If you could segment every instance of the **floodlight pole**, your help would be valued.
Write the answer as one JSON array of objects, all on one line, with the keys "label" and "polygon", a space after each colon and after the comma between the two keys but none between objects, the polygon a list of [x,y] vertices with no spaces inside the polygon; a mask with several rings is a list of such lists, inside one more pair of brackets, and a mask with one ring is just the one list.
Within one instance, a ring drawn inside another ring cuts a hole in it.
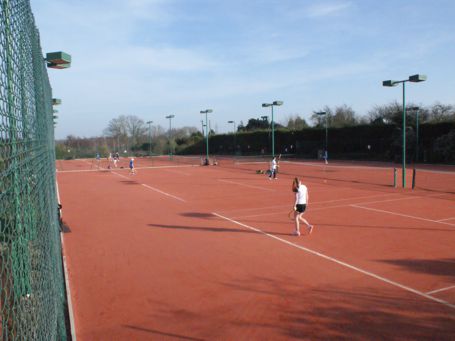
[{"label": "floodlight pole", "polygon": [[272,103],[264,103],[263,102],[262,107],[271,107],[271,121],[272,139],[272,158],[276,157],[275,156],[275,138],[274,119],[274,112],[273,107],[275,106],[279,106],[283,105],[283,101],[275,101]]},{"label": "floodlight pole", "polygon": [[402,94],[403,102],[402,106],[403,110],[403,114],[402,137],[402,187],[406,189],[406,108],[405,85],[406,82],[421,82],[427,79],[426,75],[417,74],[411,76],[407,79],[398,81],[390,80],[383,81],[383,86],[392,87],[398,84],[402,83]]},{"label": "floodlight pole", "polygon": [[415,111],[416,115],[416,142],[415,153],[415,157],[414,161],[415,163],[418,162],[419,148],[419,112],[420,108],[416,106],[412,107],[406,109],[409,111]]},{"label": "floodlight pole", "polygon": [[234,154],[235,156],[236,148],[236,125],[235,121],[231,120],[229,121],[228,122],[228,123],[232,123],[234,128]]},{"label": "floodlight pole", "polygon": [[172,158],[172,154],[171,139],[171,121],[173,117],[174,119],[175,115],[169,115],[165,117],[168,119],[169,119],[169,157]]},{"label": "floodlight pole", "polygon": [[325,158],[327,162],[328,156],[328,116],[327,112],[317,112],[316,114],[321,116],[325,116],[325,148],[324,153],[325,151]]},{"label": "floodlight pole", "polygon": [[419,109],[417,109],[416,112],[416,156],[415,161],[418,162],[419,152]]},{"label": "floodlight pole", "polygon": [[148,121],[146,122],[149,126],[149,156],[151,156],[151,149],[152,139],[151,128],[151,124],[154,122],[152,121]]},{"label": "floodlight pole", "polygon": [[206,130],[206,162],[210,161],[209,160],[209,152],[208,135],[208,119],[207,115],[208,113],[212,113],[214,111],[211,109],[207,109],[205,110],[201,110],[200,112],[201,114],[205,114]]}]

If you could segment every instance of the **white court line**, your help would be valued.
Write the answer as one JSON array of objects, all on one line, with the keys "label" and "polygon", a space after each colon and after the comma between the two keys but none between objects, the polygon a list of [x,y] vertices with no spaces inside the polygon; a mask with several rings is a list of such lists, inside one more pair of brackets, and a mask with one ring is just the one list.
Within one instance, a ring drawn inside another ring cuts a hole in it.
[{"label": "white court line", "polygon": [[[354,200],[372,198],[390,195],[399,195],[397,194],[380,194],[382,195],[377,195],[358,197],[347,198],[343,199],[339,199],[324,201],[315,201],[310,204],[315,204],[319,204],[337,202],[350,200]],[[248,211],[267,210],[281,208],[285,207],[289,207],[289,204],[285,205],[280,205],[268,206],[257,208],[248,208],[232,210],[229,211],[230,213]],[[291,199],[291,205],[293,201]]]},{"label": "white court line", "polygon": [[429,219],[419,217],[415,216],[398,213],[390,211],[383,210],[366,207],[361,206],[358,204],[351,204],[350,206],[362,209],[374,211],[382,213],[388,213],[388,214],[400,216],[414,219],[419,220],[436,223],[452,226],[455,226],[455,224],[448,223],[446,222]]},{"label": "white court line", "polygon": [[451,217],[449,218],[437,220],[439,221],[437,222],[441,222],[449,220],[454,220],[455,218],[455,217]]},{"label": "white court line", "polygon": [[73,341],[76,341],[76,336],[74,315],[72,301],[71,290],[70,292],[69,275],[68,270],[65,253],[66,249],[65,248],[63,233],[60,233],[61,242],[62,248],[62,255],[64,272],[67,301],[68,309],[70,324],[70,328],[71,336]]},{"label": "white court line", "polygon": [[448,290],[455,288],[455,285],[454,285],[452,286],[451,286],[435,290],[425,293],[430,295],[431,294],[432,294]]},{"label": "white court line", "polygon": [[433,297],[427,294],[412,288],[391,280],[347,263],[300,245],[293,243],[281,238],[263,231],[259,229],[252,227],[216,213],[212,211],[212,214],[218,217],[249,229],[281,242],[288,245],[307,252],[355,271],[359,272],[363,274],[407,291],[436,302],[444,305],[453,309],[455,309],[455,305],[438,298]]},{"label": "white court line", "polygon": [[[182,202],[186,202],[187,201],[181,198],[165,192],[151,186],[144,184],[140,183],[140,185],[159,193],[169,197],[173,198]],[[133,180],[131,178],[117,173],[115,172],[113,172],[111,173],[127,179],[129,180]]]},{"label": "white court line", "polygon": [[218,181],[228,183],[237,185],[246,187],[258,189],[266,191],[270,191],[274,192],[276,190],[274,190],[267,188],[251,185],[249,185],[241,183],[231,181],[220,179],[218,179]]},{"label": "white court line", "polygon": [[[313,208],[312,205],[316,204],[333,202],[340,201],[345,201],[351,199],[359,200],[362,197],[358,197],[356,198],[343,199],[337,200],[327,201],[317,202],[311,203],[311,205],[308,209],[308,211],[316,211],[335,208],[349,207],[353,205],[351,204],[346,204],[331,206],[319,207]],[[285,211],[277,211],[275,212],[267,213],[242,216],[235,216],[236,219],[242,218],[252,218],[262,216],[269,216],[287,213],[289,211],[283,212]],[[408,199],[407,197],[403,197],[401,198],[384,200],[382,201],[375,201],[375,203],[391,201],[399,200]],[[367,203],[361,203],[363,204],[367,204],[372,202],[365,202]],[[368,197],[363,197],[366,198]]]},{"label": "white court line", "polygon": [[[121,168],[120,167],[108,169],[109,168],[101,167],[100,165],[99,169],[81,170],[67,170],[59,171],[57,170],[58,173],[67,173],[88,172],[97,172],[101,170],[108,171],[106,170],[115,171],[130,170],[127,167]],[[135,169],[156,169],[177,168],[197,167],[199,166],[187,165],[181,165],[177,166],[155,166],[139,167],[135,167]]]}]

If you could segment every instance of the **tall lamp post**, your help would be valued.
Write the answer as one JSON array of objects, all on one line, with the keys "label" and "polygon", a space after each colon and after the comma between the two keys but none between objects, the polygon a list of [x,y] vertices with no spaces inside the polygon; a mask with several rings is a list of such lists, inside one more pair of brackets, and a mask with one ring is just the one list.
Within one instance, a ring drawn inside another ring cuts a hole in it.
[{"label": "tall lamp post", "polygon": [[415,162],[418,162],[419,150],[419,112],[420,108],[417,106],[412,107],[408,108],[409,111],[415,111],[416,115],[416,139],[415,156]]},{"label": "tall lamp post", "polygon": [[397,81],[393,80],[389,80],[383,81],[383,86],[388,87],[392,87],[397,85],[401,83],[402,85],[402,95],[403,101],[402,105],[403,109],[403,114],[402,137],[402,187],[405,188],[406,186],[406,120],[405,85],[406,82],[421,82],[427,79],[426,75],[418,74],[410,76],[409,75],[409,79]]},{"label": "tall lamp post", "polygon": [[325,140],[324,153],[324,157],[326,164],[328,161],[327,162],[328,156],[328,116],[327,112],[317,112],[316,114],[320,116],[325,116]]},{"label": "tall lamp post", "polygon": [[174,119],[175,115],[169,115],[164,118],[169,119],[169,156],[171,159],[172,155],[171,138],[171,121],[173,117]]},{"label": "tall lamp post", "polygon": [[235,156],[236,148],[236,125],[235,121],[231,120],[227,122],[233,124],[234,134],[234,154]]},{"label": "tall lamp post", "polygon": [[275,157],[275,146],[274,127],[274,112],[273,107],[275,106],[279,106],[283,105],[283,101],[275,101],[271,103],[264,103],[263,102],[262,107],[271,107],[271,120],[272,138],[272,157]]},{"label": "tall lamp post", "polygon": [[208,113],[212,113],[214,111],[211,109],[207,109],[205,110],[201,110],[200,112],[201,114],[205,114],[205,118],[206,136],[206,163],[208,166],[209,158],[209,152],[208,135],[208,120],[207,115]]},{"label": "tall lamp post", "polygon": [[151,124],[154,122],[152,121],[148,121],[146,122],[149,126],[149,156],[151,156],[151,151],[152,139],[151,128]]}]

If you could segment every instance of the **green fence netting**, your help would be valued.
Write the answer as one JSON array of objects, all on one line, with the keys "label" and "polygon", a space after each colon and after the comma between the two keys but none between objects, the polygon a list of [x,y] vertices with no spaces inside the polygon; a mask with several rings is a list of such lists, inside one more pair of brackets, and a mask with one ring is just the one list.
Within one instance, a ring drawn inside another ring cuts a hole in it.
[{"label": "green fence netting", "polygon": [[65,324],[65,291],[58,217],[55,178],[55,160],[52,92],[40,43],[39,35],[30,6],[29,0],[0,0],[0,167],[1,180],[0,187],[0,340],[65,340],[67,335]]}]

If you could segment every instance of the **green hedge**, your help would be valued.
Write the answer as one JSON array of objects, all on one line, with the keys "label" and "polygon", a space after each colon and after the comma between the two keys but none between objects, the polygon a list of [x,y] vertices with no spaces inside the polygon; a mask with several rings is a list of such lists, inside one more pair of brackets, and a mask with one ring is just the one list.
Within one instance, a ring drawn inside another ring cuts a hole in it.
[{"label": "green hedge", "polygon": [[[390,161],[401,162],[402,146],[402,128],[395,125],[359,125],[351,127],[328,129],[328,142],[329,158],[338,159],[348,159]],[[214,135],[209,138],[209,144],[210,154],[237,154],[241,155],[258,154],[271,154],[271,136],[270,131],[264,130],[231,134]],[[455,147],[450,145],[454,143],[453,138],[442,138],[450,133],[455,134],[455,121],[435,124],[422,124],[419,128],[419,161],[432,162],[454,162],[455,156],[451,157],[450,151]],[[325,129],[315,128],[306,128],[301,130],[293,131],[280,129],[275,131],[275,153],[289,153],[296,154],[309,158],[316,158],[325,145]],[[416,132],[415,127],[407,127],[407,159],[410,163],[416,156]],[[178,153],[202,155],[205,153],[205,139],[183,149]],[[440,144],[435,144],[437,139]]]}]

